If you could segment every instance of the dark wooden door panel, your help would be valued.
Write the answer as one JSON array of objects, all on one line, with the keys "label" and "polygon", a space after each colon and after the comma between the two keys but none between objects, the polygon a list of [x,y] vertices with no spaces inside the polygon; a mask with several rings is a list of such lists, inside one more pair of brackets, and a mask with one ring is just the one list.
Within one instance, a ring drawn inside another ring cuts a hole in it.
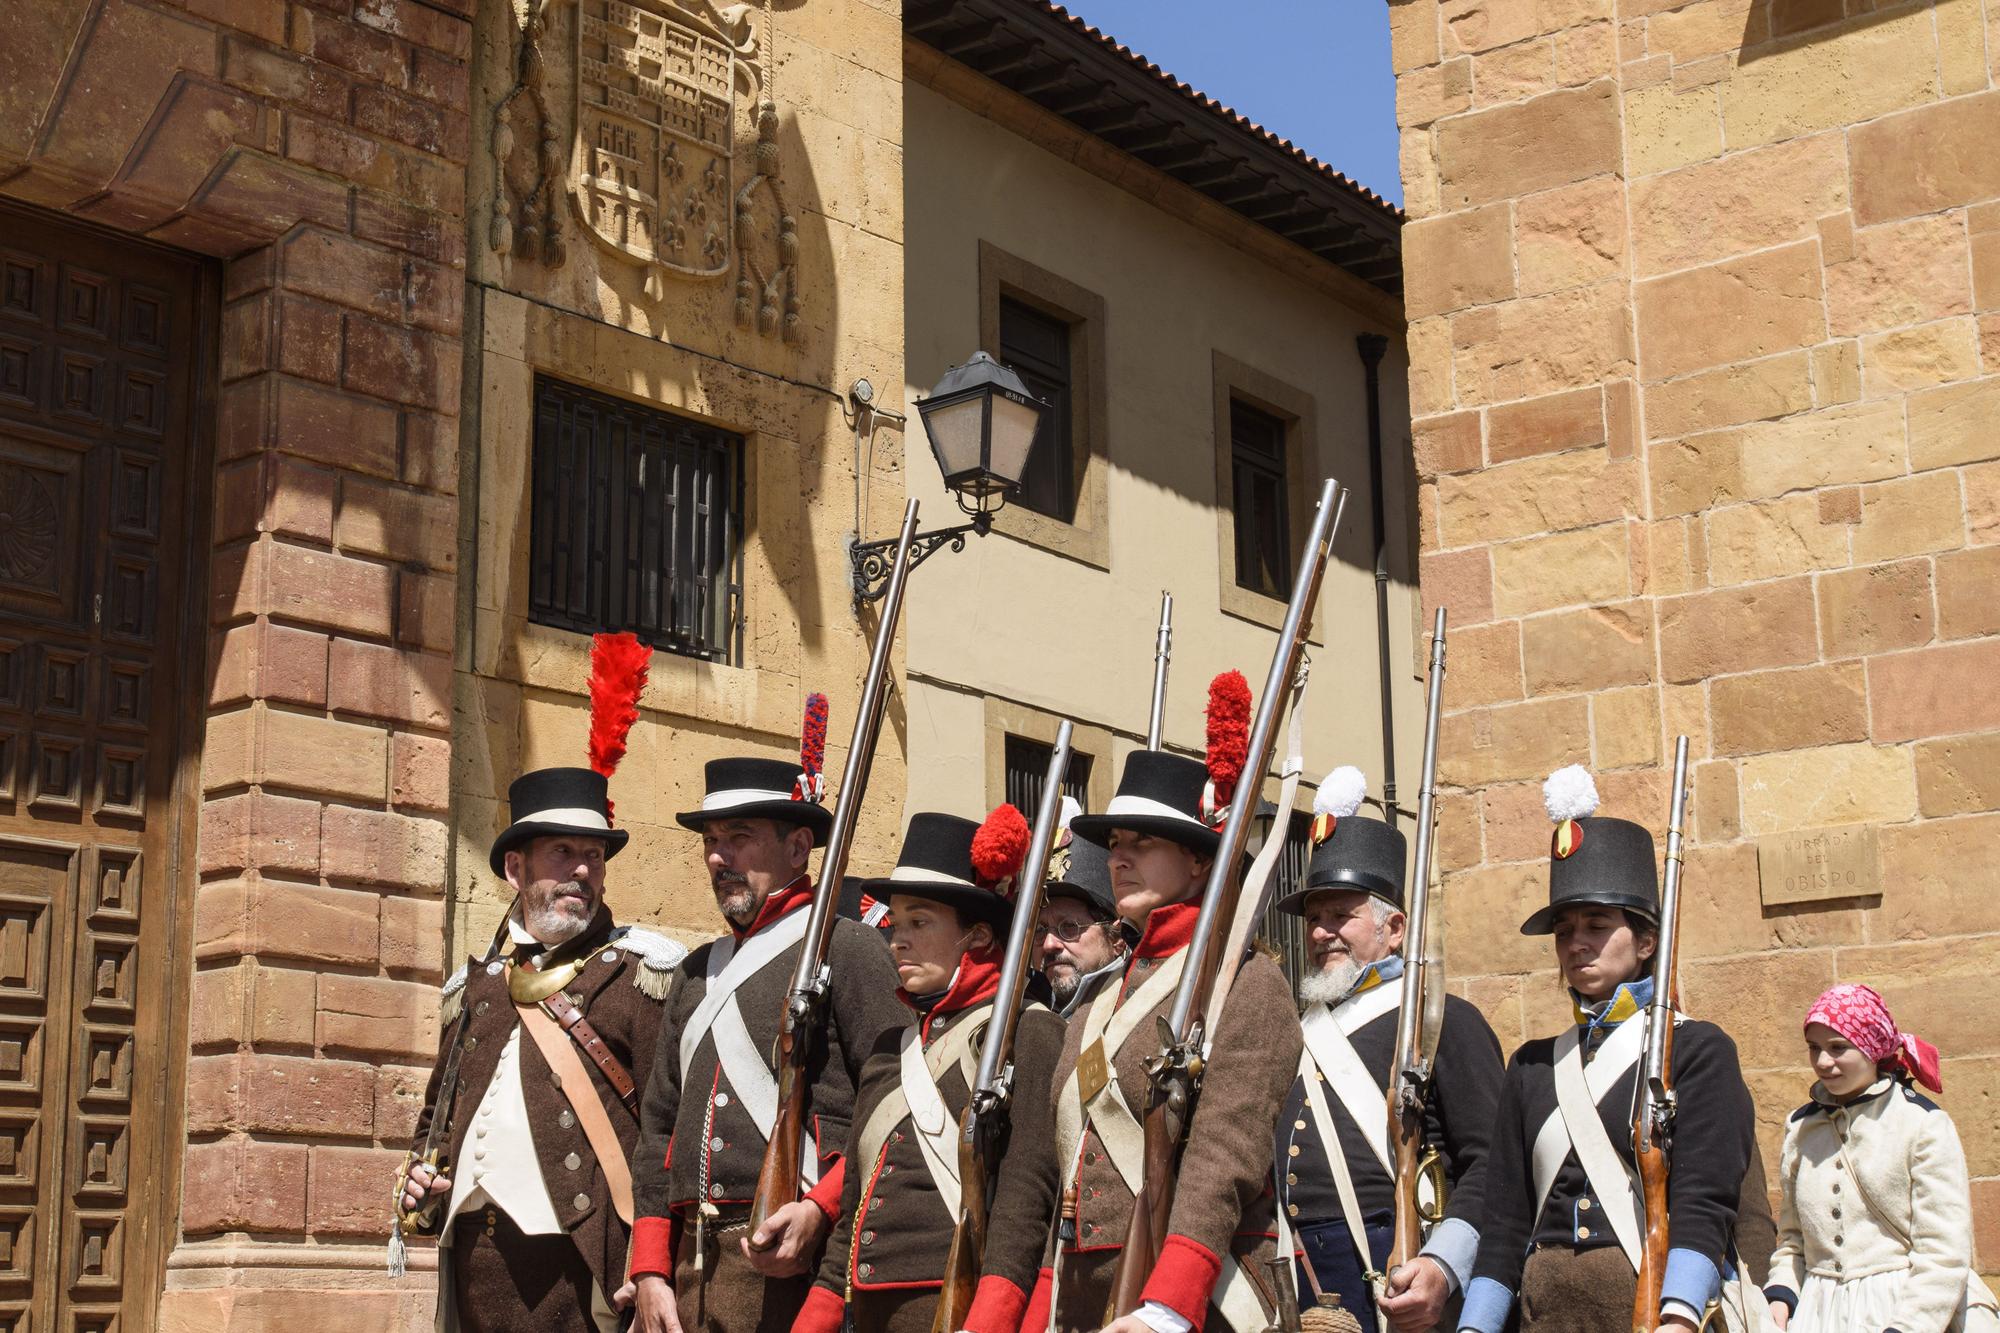
[{"label": "dark wooden door panel", "polygon": [[170,1198],[165,1197],[168,1072],[180,1057],[167,1043],[180,978],[169,975],[173,849],[180,834],[174,786],[178,755],[197,355],[202,345],[200,271],[194,263],[26,213],[0,209],[0,1333],[27,1328],[76,1332],[149,1326]]}]

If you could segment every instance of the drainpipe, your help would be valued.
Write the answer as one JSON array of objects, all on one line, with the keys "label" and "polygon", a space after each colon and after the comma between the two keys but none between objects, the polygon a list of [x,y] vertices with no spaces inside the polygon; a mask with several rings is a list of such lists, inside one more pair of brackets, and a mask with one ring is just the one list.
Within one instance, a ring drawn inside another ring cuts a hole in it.
[{"label": "drainpipe", "polygon": [[1370,461],[1370,501],[1375,549],[1375,591],[1382,748],[1383,798],[1387,820],[1393,828],[1399,819],[1396,776],[1388,599],[1388,546],[1385,513],[1386,461],[1382,441],[1379,367],[1389,340],[1382,334],[1362,333],[1355,341],[1365,372],[1368,442]]}]

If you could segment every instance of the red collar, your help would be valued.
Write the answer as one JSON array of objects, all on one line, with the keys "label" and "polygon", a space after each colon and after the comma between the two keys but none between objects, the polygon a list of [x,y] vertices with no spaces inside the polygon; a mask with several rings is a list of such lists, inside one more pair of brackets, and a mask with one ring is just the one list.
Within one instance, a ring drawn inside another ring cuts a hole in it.
[{"label": "red collar", "polygon": [[[935,1021],[992,1000],[997,993],[1003,956],[1000,945],[983,950],[965,952],[948,990],[921,1019],[921,1034],[928,1039],[931,1024]],[[900,986],[896,992],[898,999],[915,1010],[915,1001]]]},{"label": "red collar", "polygon": [[1153,910],[1146,919],[1141,937],[1134,950],[1134,957],[1153,959],[1165,958],[1184,949],[1191,943],[1200,908],[1200,901],[1195,900],[1164,905]]},{"label": "red collar", "polygon": [[739,942],[758,933],[774,922],[793,911],[810,903],[813,895],[813,884],[809,875],[802,874],[789,885],[768,895],[755,918],[748,928],[740,930],[731,924],[730,929]]}]

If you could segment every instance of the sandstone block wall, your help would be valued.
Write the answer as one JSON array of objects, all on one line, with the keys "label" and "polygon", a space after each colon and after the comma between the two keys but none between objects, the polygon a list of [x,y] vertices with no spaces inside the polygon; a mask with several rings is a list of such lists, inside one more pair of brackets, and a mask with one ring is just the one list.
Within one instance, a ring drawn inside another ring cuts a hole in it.
[{"label": "sandstone block wall", "polygon": [[[1421,483],[1423,597],[1452,614],[1441,810],[1452,970],[1510,1041],[1556,1028],[1566,1010],[1547,945],[1513,933],[1543,889],[1548,829],[1536,784],[1553,766],[1577,760],[1595,768],[1607,811],[1664,826],[1672,736],[1687,732],[1696,759],[1681,978],[1688,1007],[1733,1031],[1757,1096],[1767,1153],[1808,1083],[1797,1026],[1812,995],[1835,979],[1877,985],[1902,1023],[1942,1046],[1949,1107],[1971,1154],[1982,1265],[2000,1266],[2000,1020],[1983,996],[2000,926],[2000,404],[2000,9],[1992,0],[1392,0],[1405,190],[1413,426]],[[1879,892],[1770,906],[1759,841],[1820,828],[1870,829],[1878,847]]]}]

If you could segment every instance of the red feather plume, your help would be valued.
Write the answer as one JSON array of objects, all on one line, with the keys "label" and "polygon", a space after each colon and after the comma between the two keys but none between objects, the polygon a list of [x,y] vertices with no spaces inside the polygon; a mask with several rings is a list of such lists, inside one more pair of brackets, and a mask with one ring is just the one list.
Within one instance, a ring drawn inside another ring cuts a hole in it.
[{"label": "red feather plume", "polygon": [[1241,673],[1232,669],[1216,676],[1210,683],[1206,717],[1207,731],[1206,763],[1213,792],[1213,804],[1218,812],[1229,804],[1247,761],[1249,725],[1252,711],[1252,701],[1248,683]]},{"label": "red feather plume", "polygon": [[588,689],[591,702],[591,716],[588,745],[589,767],[610,778],[626,753],[628,733],[638,718],[638,702],[646,682],[653,649],[642,643],[630,632],[596,634],[593,638]]},{"label": "red feather plume", "polygon": [[1030,826],[1020,811],[1010,803],[1003,803],[992,811],[974,835],[970,852],[972,867],[981,882],[991,888],[1015,877],[1022,867],[1031,836]]},{"label": "red feather plume", "polygon": [[816,692],[808,695],[805,705],[801,741],[801,778],[795,785],[795,798],[816,801],[820,800],[824,791],[823,774],[829,711],[829,703],[826,694]]}]

